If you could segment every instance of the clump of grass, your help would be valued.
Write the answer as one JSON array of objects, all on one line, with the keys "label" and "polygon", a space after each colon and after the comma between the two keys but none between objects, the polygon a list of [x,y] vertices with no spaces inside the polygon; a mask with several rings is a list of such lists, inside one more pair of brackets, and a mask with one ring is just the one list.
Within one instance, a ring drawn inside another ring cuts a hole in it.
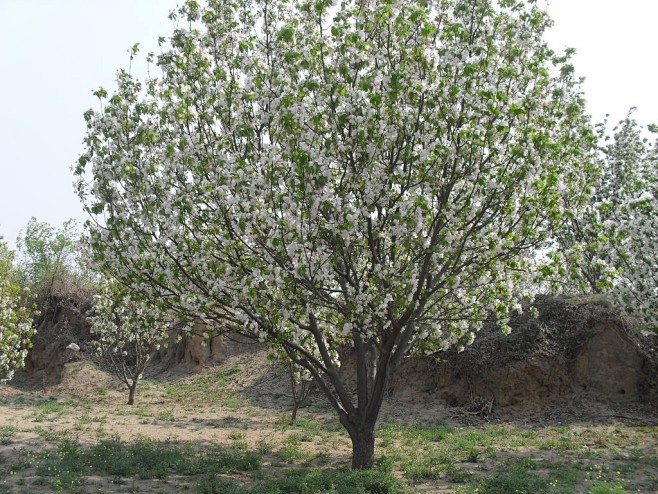
[{"label": "clump of grass", "polygon": [[467,492],[476,492],[479,494],[508,494],[512,493],[519,494],[535,494],[543,492],[548,492],[549,486],[549,482],[535,474],[523,469],[513,469],[513,470],[500,472],[480,482],[475,486],[475,490]]},{"label": "clump of grass", "polygon": [[168,410],[166,410],[159,413],[157,418],[161,421],[166,422],[175,422],[176,420],[174,413]]},{"label": "clump of grass", "polygon": [[39,402],[35,405],[36,411],[33,413],[27,416],[35,422],[42,422],[46,420],[52,420],[52,415],[62,416],[66,414],[67,412],[63,405],[54,400],[47,400]]},{"label": "clump of grass", "polygon": [[431,450],[424,451],[421,449],[413,452],[409,452],[400,457],[400,467],[406,478],[416,481],[423,480],[439,479],[450,468],[454,468],[452,457],[446,450]]},{"label": "clump of grass", "polygon": [[244,433],[237,431],[231,431],[228,436],[230,440],[231,438],[232,444],[232,448],[238,451],[246,451],[248,448],[248,444],[246,440],[245,441],[246,436]]},{"label": "clump of grass", "polygon": [[445,468],[445,479],[453,483],[465,483],[471,480],[473,474],[462,468],[453,464],[448,464]]},{"label": "clump of grass", "polygon": [[227,399],[223,404],[224,408],[235,410],[239,409],[243,406],[243,402],[241,400],[232,398],[231,399]]},{"label": "clump of grass", "polygon": [[167,441],[161,442],[142,440],[129,444],[114,438],[102,441],[90,448],[83,448],[76,440],[64,439],[56,449],[37,454],[12,465],[11,470],[20,471],[35,466],[37,476],[45,480],[57,490],[70,489],[82,484],[85,477],[89,475],[103,475],[117,478],[158,479],[164,480],[170,475],[226,474],[238,471],[242,472],[259,470],[262,456],[249,451],[237,451],[230,449],[200,449],[190,445]]},{"label": "clump of grass", "polygon": [[282,478],[270,477],[251,486],[241,486],[233,482],[214,475],[204,476],[196,485],[197,493],[207,494],[322,494],[401,494],[405,492],[404,485],[392,475],[377,471],[344,471],[316,470],[294,470],[288,473]]},{"label": "clump of grass", "polygon": [[269,454],[273,451],[274,447],[275,446],[273,442],[267,439],[261,438],[256,442],[256,446],[257,450],[261,455],[265,455]]},{"label": "clump of grass", "polygon": [[61,441],[66,439],[70,436],[70,432],[68,430],[64,430],[58,431],[50,429],[45,429],[41,427],[35,427],[32,432],[36,433],[42,440],[50,442],[57,441]]},{"label": "clump of grass", "polygon": [[[213,400],[225,401],[233,399],[235,394],[229,387],[230,377],[239,372],[240,368],[234,367],[214,374],[198,378],[193,381],[172,382],[164,384],[165,393],[176,401],[188,404],[197,402],[208,403],[208,398],[213,396]],[[236,404],[238,400],[233,400]]]},{"label": "clump of grass", "polygon": [[5,445],[11,444],[12,441],[18,431],[17,427],[11,426],[2,426],[0,429],[0,444]]},{"label": "clump of grass", "polygon": [[404,492],[404,486],[390,474],[374,470],[370,471],[348,471],[314,470],[310,471],[300,470],[291,472],[283,478],[270,484],[269,490],[255,491],[253,492],[284,492],[290,494],[304,494],[310,492],[318,493],[347,494],[400,494]]},{"label": "clump of grass", "polygon": [[588,488],[585,492],[587,494],[625,494],[629,492],[620,484],[610,484],[606,482],[597,482]]},{"label": "clump of grass", "polygon": [[275,452],[276,456],[286,463],[292,463],[296,461],[309,459],[309,455],[301,450],[298,444],[289,444],[282,447]]}]

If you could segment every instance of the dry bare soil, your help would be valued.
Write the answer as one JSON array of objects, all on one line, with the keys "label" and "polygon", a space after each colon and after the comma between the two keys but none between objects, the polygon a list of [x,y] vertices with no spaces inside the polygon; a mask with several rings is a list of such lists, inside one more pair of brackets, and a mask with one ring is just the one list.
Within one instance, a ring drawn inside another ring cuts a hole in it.
[{"label": "dry bare soil", "polygon": [[430,399],[422,391],[389,397],[380,419],[377,444],[377,476],[363,482],[347,478],[350,461],[350,441],[321,395],[312,395],[295,424],[289,424],[291,405],[286,379],[262,352],[248,352],[205,366],[193,373],[174,370],[139,384],[136,406],[124,405],[127,395],[118,382],[86,360],[64,365],[59,384],[49,386],[32,381],[0,386],[0,492],[37,493],[60,491],[82,493],[118,492],[279,493],[397,492],[422,493],[595,493],[658,492],[658,422],[651,408],[636,404],[575,403],[573,397],[548,403],[540,410],[520,406],[489,410],[447,406],[443,401]]}]

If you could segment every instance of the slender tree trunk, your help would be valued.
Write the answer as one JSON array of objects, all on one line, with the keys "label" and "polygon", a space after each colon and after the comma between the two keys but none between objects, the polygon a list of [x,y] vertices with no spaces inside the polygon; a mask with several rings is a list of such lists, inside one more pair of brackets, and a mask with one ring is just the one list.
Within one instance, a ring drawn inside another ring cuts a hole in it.
[{"label": "slender tree trunk", "polygon": [[129,392],[128,405],[134,405],[134,401],[136,389],[138,381],[137,380],[133,380],[131,385],[127,386],[129,387]]}]

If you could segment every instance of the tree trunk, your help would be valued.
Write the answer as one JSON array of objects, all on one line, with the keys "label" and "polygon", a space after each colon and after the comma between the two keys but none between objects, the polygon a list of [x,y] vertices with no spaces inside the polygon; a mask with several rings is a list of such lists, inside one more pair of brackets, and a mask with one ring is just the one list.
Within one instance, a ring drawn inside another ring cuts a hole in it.
[{"label": "tree trunk", "polygon": [[129,392],[128,405],[134,405],[134,401],[137,384],[137,380],[134,380],[130,386],[129,387]]},{"label": "tree trunk", "polygon": [[352,469],[357,470],[365,470],[374,468],[374,453],[375,441],[374,424],[370,425],[360,426],[348,429],[352,442]]}]

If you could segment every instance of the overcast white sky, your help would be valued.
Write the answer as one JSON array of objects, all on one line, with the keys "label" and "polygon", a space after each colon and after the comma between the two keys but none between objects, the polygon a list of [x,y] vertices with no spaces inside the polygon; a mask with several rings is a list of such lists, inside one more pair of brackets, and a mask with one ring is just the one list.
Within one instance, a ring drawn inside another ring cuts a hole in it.
[{"label": "overcast white sky", "polygon": [[[81,152],[85,128],[82,113],[97,104],[90,92],[100,86],[112,91],[116,69],[128,65],[127,48],[140,41],[142,53],[158,51],[157,37],[171,33],[173,27],[166,14],[180,2],[173,0],[0,0],[0,233],[11,245],[32,216],[58,227],[70,217],[83,221],[85,217],[73,189],[71,167]],[[616,120],[623,118],[630,106],[638,106],[636,116],[641,123],[658,123],[658,100],[656,93],[655,21],[658,17],[658,0],[549,0],[549,11],[556,23],[547,39],[555,49],[576,48],[577,52],[574,63],[577,73],[586,77],[585,89],[589,110],[599,122],[607,112]]]}]

